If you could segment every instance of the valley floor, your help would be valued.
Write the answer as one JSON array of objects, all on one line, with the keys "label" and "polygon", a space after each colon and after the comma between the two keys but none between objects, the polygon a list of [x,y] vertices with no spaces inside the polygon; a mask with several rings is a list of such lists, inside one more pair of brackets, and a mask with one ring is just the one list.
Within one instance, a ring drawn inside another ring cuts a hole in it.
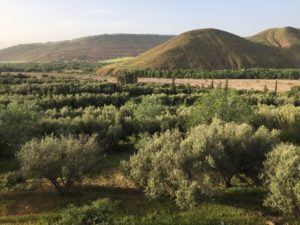
[{"label": "valley floor", "polygon": [[[274,79],[228,79],[228,84],[229,88],[240,90],[252,90],[263,91],[267,88],[270,92],[275,90],[276,80]],[[117,82],[116,78],[108,76],[101,76],[90,74],[76,74],[54,73],[49,73],[48,76],[60,77],[64,77],[68,76],[83,80],[90,80],[105,81],[113,83]],[[179,78],[175,80],[175,84],[187,85],[203,87],[209,87],[212,83],[212,79],[183,79]],[[293,87],[300,86],[300,80],[279,79],[277,80],[278,84],[277,91],[280,92],[284,92],[288,91]],[[138,79],[139,83],[149,84],[153,83],[158,84],[172,84],[173,80],[170,78],[146,78],[142,77]],[[215,87],[224,87],[227,79],[214,79],[213,83]],[[38,77],[42,77],[42,73],[23,73],[33,76]]]},{"label": "valley floor", "polygon": [[[275,90],[276,80],[268,79],[228,79],[228,84],[229,88],[232,88],[238,90],[250,90],[263,91],[267,88],[270,92]],[[113,83],[117,82],[116,78],[112,77],[106,77],[89,74],[72,74],[50,73],[49,76],[60,77],[64,77],[69,76],[76,77],[76,79],[105,81]],[[187,85],[186,84],[193,86],[206,87],[212,85],[212,79],[179,79],[179,78],[175,80],[175,84]],[[281,79],[277,80],[278,84],[277,91],[280,92],[284,92],[288,91],[292,88],[300,85],[300,80],[295,80]],[[138,79],[138,83],[150,84],[148,83],[163,84],[172,84],[172,78],[148,78],[142,77]],[[227,79],[214,79],[213,82],[215,87],[224,87]],[[38,73],[32,74],[34,73],[28,73],[28,74],[38,77],[42,75]]]},{"label": "valley floor", "polygon": [[[267,87],[268,90],[273,91],[275,88],[276,80],[264,79],[228,79],[228,84],[229,88],[240,90],[252,90],[250,89],[262,91]],[[212,84],[212,79],[176,79],[175,82],[177,84],[188,84],[192,86],[202,86],[206,87]],[[293,87],[300,86],[300,80],[278,80],[278,91],[281,92],[289,91]],[[153,83],[168,84],[172,84],[172,79],[158,78],[140,78],[139,81],[141,83]],[[226,79],[214,79],[214,87],[225,87]]]}]

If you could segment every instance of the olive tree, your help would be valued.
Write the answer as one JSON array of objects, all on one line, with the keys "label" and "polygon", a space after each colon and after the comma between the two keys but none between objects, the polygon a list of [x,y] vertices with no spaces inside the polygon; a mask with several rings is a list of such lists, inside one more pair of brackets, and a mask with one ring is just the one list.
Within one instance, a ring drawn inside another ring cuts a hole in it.
[{"label": "olive tree", "polygon": [[[216,119],[209,125],[201,125],[192,129],[187,136],[181,147],[188,152],[194,153],[193,159],[196,165],[200,160],[205,166],[206,170],[214,180],[218,181],[220,177],[225,188],[231,187],[231,181],[234,176],[243,174],[252,178],[256,178],[261,171],[265,157],[265,155],[278,140],[279,132],[275,130],[271,131],[271,132],[264,127],[260,127],[256,132],[251,125],[246,124],[228,123]],[[192,165],[193,161],[188,162]]]},{"label": "olive tree", "polygon": [[34,139],[25,144],[17,154],[17,158],[19,159],[22,173],[29,178],[47,179],[51,182],[58,192],[62,194],[69,193],[74,183],[81,180],[83,176],[90,172],[90,171],[102,154],[102,150],[97,146],[96,135],[90,137],[84,136],[80,136],[76,138],[72,136],[63,136],[59,138],[52,136],[44,137],[46,138],[40,140]]},{"label": "olive tree", "polygon": [[[140,150],[126,162],[123,162],[123,167],[126,175],[151,198],[155,198],[166,195],[170,196],[176,201],[177,205],[183,208],[193,206],[200,195],[209,193],[216,187],[222,184],[227,188],[231,186],[231,180],[233,176],[242,174],[249,175],[258,174],[261,170],[264,158],[255,157],[254,148],[261,152],[260,155],[264,155],[277,140],[278,131],[269,131],[263,127],[256,131],[250,125],[246,124],[226,123],[216,119],[209,125],[201,125],[192,129],[185,136],[177,130],[170,131],[152,136],[146,136],[142,139],[137,147]],[[245,160],[245,157],[252,157],[252,159]],[[270,137],[265,139],[265,134]]]},{"label": "olive tree", "polygon": [[213,118],[218,118],[226,122],[249,123],[254,119],[254,108],[245,97],[238,95],[235,91],[227,90],[216,89],[202,95],[201,97],[192,107],[190,115],[189,122],[190,127],[194,127],[200,124],[208,124],[212,122]]},{"label": "olive tree", "polygon": [[175,199],[178,205],[184,208],[193,204],[197,191],[196,183],[192,177],[191,171],[184,171],[183,165],[181,165],[182,159],[184,156],[181,152],[180,146],[182,139],[182,134],[177,130],[171,131],[169,130],[159,135],[157,133],[153,136],[144,136],[138,144],[139,152],[131,157],[130,160],[122,163],[125,175],[133,181],[140,188],[141,188],[150,199],[154,199],[164,195],[168,195]]},{"label": "olive tree", "polygon": [[162,104],[161,100],[157,99],[156,96],[152,95],[153,96],[146,96],[142,97],[141,102],[137,107],[135,111],[134,112],[134,116],[138,123],[139,129],[140,131],[152,133],[156,132],[160,130],[160,124],[159,117],[163,115],[166,111],[166,107]]},{"label": "olive tree", "polygon": [[14,155],[16,150],[18,150],[20,146],[30,140],[34,136],[39,135],[40,129],[38,121],[39,121],[40,115],[39,109],[36,106],[24,104],[10,103],[6,108],[0,109],[0,155],[2,154],[10,156]]},{"label": "olive tree", "polygon": [[264,171],[264,175],[267,187],[269,192],[265,200],[265,205],[288,214],[292,214],[300,218],[300,147],[290,144],[280,144],[272,151],[267,155],[267,159],[264,165],[265,169]]}]

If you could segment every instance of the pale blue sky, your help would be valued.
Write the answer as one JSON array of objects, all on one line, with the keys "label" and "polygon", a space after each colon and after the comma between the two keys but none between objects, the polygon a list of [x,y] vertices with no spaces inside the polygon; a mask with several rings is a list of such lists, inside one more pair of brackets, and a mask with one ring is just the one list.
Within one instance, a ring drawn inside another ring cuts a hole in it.
[{"label": "pale blue sky", "polygon": [[22,43],[55,41],[75,38],[89,35],[93,35],[107,33],[144,33],[167,34],[178,34],[189,30],[210,27],[221,29],[243,36],[252,35],[264,29],[272,27],[292,26],[300,28],[300,0],[210,0],[206,1],[202,0],[0,0],[0,26],[1,30],[0,43],[0,48]]}]

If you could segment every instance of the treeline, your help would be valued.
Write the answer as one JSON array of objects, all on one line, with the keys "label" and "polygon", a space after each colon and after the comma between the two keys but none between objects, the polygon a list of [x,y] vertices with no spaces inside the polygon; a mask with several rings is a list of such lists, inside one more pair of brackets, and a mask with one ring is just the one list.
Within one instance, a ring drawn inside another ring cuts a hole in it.
[{"label": "treeline", "polygon": [[81,81],[74,79],[69,78],[65,79],[61,78],[46,78],[40,79],[21,74],[17,75],[0,75],[0,88],[2,93],[17,94],[31,94],[35,93],[40,94],[64,94],[87,93],[85,92],[96,94],[111,94],[116,93],[127,92],[133,96],[153,94],[185,94],[198,93],[202,92],[206,90],[205,88],[193,87],[186,85],[176,85],[176,87],[168,85],[162,85],[124,84],[120,84],[110,83],[95,81]]},{"label": "treeline", "polygon": [[300,69],[252,69],[230,70],[210,70],[188,69],[161,70],[141,69],[133,70],[124,72],[128,77],[128,73],[134,77],[136,76],[139,77],[164,78],[181,78],[202,79],[300,79]]},{"label": "treeline", "polygon": [[[229,70],[212,70],[190,69],[159,70],[145,69],[138,69],[125,71],[119,75],[121,80],[126,76],[125,80],[135,81],[137,77],[167,78],[180,78],[203,79],[300,79],[300,69],[266,69],[255,68],[251,69]],[[80,62],[66,63],[60,62],[62,63],[0,63],[0,73],[11,72],[31,72],[48,73],[52,72],[63,73],[95,73],[100,67],[104,65],[103,63]]]},{"label": "treeline", "polygon": [[0,63],[0,73],[3,72],[37,72],[42,73],[55,72],[60,73],[69,71],[72,72],[92,73],[97,71],[96,70],[103,64],[99,63],[81,62],[66,63],[60,62],[62,63]]}]

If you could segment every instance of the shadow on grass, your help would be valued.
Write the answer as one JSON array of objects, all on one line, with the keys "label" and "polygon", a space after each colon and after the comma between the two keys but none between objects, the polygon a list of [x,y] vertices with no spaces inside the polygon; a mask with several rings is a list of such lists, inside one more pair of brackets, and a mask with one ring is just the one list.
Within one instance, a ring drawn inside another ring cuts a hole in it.
[{"label": "shadow on grass", "polygon": [[84,188],[76,189],[71,193],[67,195],[61,195],[55,192],[46,191],[40,192],[20,192],[4,193],[0,193],[0,216],[15,215],[20,215],[42,213],[56,211],[60,210],[64,208],[70,204],[80,205],[85,204],[90,201],[93,201],[100,198],[110,198],[114,200],[121,201],[130,201],[134,202],[138,199],[145,199],[142,193],[134,189],[116,188],[112,187],[112,188],[96,186],[85,186]]},{"label": "shadow on grass", "polygon": [[266,193],[266,190],[262,188],[246,187],[248,188],[242,187],[244,188],[233,188],[223,191],[220,195],[216,196],[213,198],[215,202],[219,204],[223,204],[232,206],[249,210],[267,210],[263,205],[263,200]]}]

